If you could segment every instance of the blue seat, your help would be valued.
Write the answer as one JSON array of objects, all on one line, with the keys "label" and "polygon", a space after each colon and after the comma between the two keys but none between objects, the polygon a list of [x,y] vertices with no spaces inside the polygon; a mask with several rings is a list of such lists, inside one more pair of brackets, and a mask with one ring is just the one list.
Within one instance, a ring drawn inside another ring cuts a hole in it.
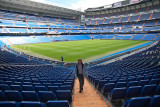
[{"label": "blue seat", "polygon": [[98,83],[97,88],[100,89],[107,83],[107,80],[100,80]]},{"label": "blue seat", "polygon": [[22,82],[16,82],[18,81],[14,82],[14,85],[22,85]]},{"label": "blue seat", "polygon": [[136,81],[139,81],[144,79],[144,76],[140,76],[136,78]]},{"label": "blue seat", "polygon": [[54,83],[53,86],[61,86],[63,84],[61,83]]},{"label": "blue seat", "polygon": [[150,84],[154,84],[158,85],[160,80],[160,79],[151,79],[149,83]]},{"label": "blue seat", "polygon": [[32,85],[32,83],[30,82],[23,82],[23,85]]},{"label": "blue seat", "polygon": [[20,92],[13,90],[6,90],[5,93],[6,97],[8,101],[18,101],[18,102],[22,101],[22,97]]},{"label": "blue seat", "polygon": [[8,85],[11,85],[12,83],[12,81],[6,81],[4,82]]},{"label": "blue seat", "polygon": [[136,98],[132,98],[128,100],[123,103],[122,107],[149,107],[150,99],[150,97],[138,97]]},{"label": "blue seat", "polygon": [[116,80],[109,80],[108,83],[114,83],[114,84],[118,81]]},{"label": "blue seat", "polygon": [[6,90],[10,90],[10,87],[6,84],[0,84],[0,90],[5,91]]},{"label": "blue seat", "polygon": [[117,82],[117,85],[116,83],[115,88],[121,88],[126,87],[127,83],[126,85],[126,82]]},{"label": "blue seat", "polygon": [[149,84],[149,80],[140,80],[138,85],[141,86],[148,85]]},{"label": "blue seat", "polygon": [[22,87],[19,85],[12,85],[10,86],[12,90],[16,90],[20,92],[22,91]]},{"label": "blue seat", "polygon": [[156,85],[154,84],[150,85],[145,85],[142,89],[141,95],[144,96],[149,96],[154,95],[156,89]]},{"label": "blue seat", "polygon": [[159,84],[156,89],[155,93],[156,95],[160,95],[160,84]]},{"label": "blue seat", "polygon": [[42,84],[40,83],[32,83],[33,86],[42,86]]},{"label": "blue seat", "polygon": [[0,92],[0,101],[5,101],[6,99],[6,95],[5,97],[4,91],[3,93],[1,89]]},{"label": "blue seat", "polygon": [[46,102],[50,100],[56,100],[56,94],[51,91],[39,91],[39,97],[41,102]]},{"label": "blue seat", "polygon": [[110,101],[116,100],[119,99],[124,99],[126,95],[126,88],[115,88],[110,92],[108,97]]},{"label": "blue seat", "polygon": [[109,92],[114,88],[115,84],[113,83],[110,83],[106,84],[102,87],[101,91],[104,95],[105,94]]},{"label": "blue seat", "polygon": [[129,87],[127,90],[126,96],[127,98],[136,97],[140,96],[142,87],[140,86],[131,86],[133,87]]},{"label": "blue seat", "polygon": [[156,95],[152,97],[150,102],[150,106],[148,107],[159,107],[160,105],[160,95]]},{"label": "blue seat", "polygon": [[74,82],[64,82],[63,85],[71,85],[72,89],[74,84],[72,83]]},{"label": "blue seat", "polygon": [[69,102],[67,100],[59,101],[61,100],[57,101],[48,101],[47,103],[47,107],[69,107]]},{"label": "blue seat", "polygon": [[47,91],[47,88],[44,86],[35,86],[35,88],[36,92],[43,91]]},{"label": "blue seat", "polygon": [[42,83],[44,84],[42,85],[47,87],[52,85],[52,83]]},{"label": "blue seat", "polygon": [[61,90],[71,90],[72,92],[72,88],[71,85],[63,85],[58,88]]},{"label": "blue seat", "polygon": [[22,96],[24,101],[39,101],[37,93],[34,91],[22,91]]},{"label": "blue seat", "polygon": [[68,100],[70,103],[72,100],[72,95],[70,90],[58,90],[56,91],[57,95],[57,99],[60,100]]},{"label": "blue seat", "polygon": [[20,103],[20,107],[45,107],[45,105],[44,104],[40,102],[28,101],[23,101]]},{"label": "blue seat", "polygon": [[126,82],[128,80],[124,79],[119,79],[118,82]]},{"label": "blue seat", "polygon": [[0,84],[5,84],[4,80],[0,80]]},{"label": "blue seat", "polygon": [[127,87],[136,86],[138,86],[138,81],[130,81],[127,85]]},{"label": "blue seat", "polygon": [[59,90],[59,86],[48,86],[48,91],[52,91],[52,92],[56,93],[57,90]]},{"label": "blue seat", "polygon": [[4,102],[0,102],[0,107],[20,107],[19,104],[14,101],[2,101]]},{"label": "blue seat", "polygon": [[34,87],[31,85],[24,85],[22,86],[23,90],[24,91],[35,91]]}]

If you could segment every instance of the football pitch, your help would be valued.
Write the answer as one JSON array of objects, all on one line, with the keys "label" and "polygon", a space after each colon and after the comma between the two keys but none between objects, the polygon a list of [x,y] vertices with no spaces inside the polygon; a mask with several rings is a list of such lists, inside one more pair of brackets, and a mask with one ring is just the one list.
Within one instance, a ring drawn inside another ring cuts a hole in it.
[{"label": "football pitch", "polygon": [[78,58],[81,58],[86,62],[99,58],[103,57],[104,56],[130,48],[134,46],[136,46],[147,42],[149,41],[144,41],[126,40],[82,40],[78,41],[69,41],[61,42],[43,43],[34,44],[24,45],[18,45],[10,46],[16,50],[24,52],[24,53],[39,57],[46,58],[54,60],[61,60],[61,56],[63,56],[65,62],[76,62]]}]

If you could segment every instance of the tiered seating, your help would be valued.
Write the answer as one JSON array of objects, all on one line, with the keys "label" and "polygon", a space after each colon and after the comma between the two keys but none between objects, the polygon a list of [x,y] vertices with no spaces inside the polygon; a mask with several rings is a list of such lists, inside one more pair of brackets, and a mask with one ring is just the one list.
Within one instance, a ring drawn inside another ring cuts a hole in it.
[{"label": "tiered seating", "polygon": [[142,39],[145,40],[152,40],[158,35],[154,34],[149,34],[145,35],[146,36]]},{"label": "tiered seating", "polygon": [[3,95],[3,96],[0,100],[3,101],[19,101],[17,102],[26,101],[37,101],[44,102],[44,103],[50,100],[67,100],[70,102],[72,101],[72,97],[71,94],[74,82],[74,73],[70,70],[65,68],[48,66],[18,66],[20,67],[12,66],[8,67],[4,66],[5,67],[1,69],[0,76],[1,76],[0,85],[1,95]]},{"label": "tiered seating", "polygon": [[126,106],[132,107],[136,106],[137,107],[143,107],[141,106],[146,107],[159,107],[160,103],[159,101],[160,99],[160,95],[156,95],[152,97],[141,97],[131,98],[131,99],[126,101],[122,106],[123,107],[128,107]]},{"label": "tiered seating", "polygon": [[121,99],[136,97],[143,97],[147,96],[160,95],[160,90],[159,92],[160,84],[160,71],[159,67],[160,67],[159,61],[160,61],[159,51],[160,45],[160,41],[159,43],[152,47],[141,52],[125,58],[122,60],[118,61],[105,65],[95,66],[88,69],[88,78],[90,82],[94,84],[97,89],[101,90],[102,94],[107,94],[110,101]]},{"label": "tiered seating", "polygon": [[[135,10],[134,9],[132,10],[115,13],[110,13],[110,12],[106,14],[100,15],[86,15],[86,22],[87,28],[90,28],[95,29],[90,32],[94,32],[94,30],[95,30],[99,31],[96,33],[102,33],[100,32],[107,33],[135,33],[135,34],[140,32],[143,33],[154,31],[154,32],[159,31],[160,27],[159,22],[160,17],[159,13],[160,7],[159,5],[154,5],[156,6],[149,6],[145,7]],[[155,36],[151,36],[152,34],[149,37],[149,33],[147,36],[146,34],[144,38],[139,36],[135,35],[132,40],[158,40],[154,38],[156,37]],[[113,39],[122,39],[121,37],[117,36]],[[128,38],[124,38],[125,40],[129,38],[130,39],[132,39],[128,37]],[[96,30],[98,29],[102,30],[100,31]],[[94,22],[94,24],[92,23],[89,22]],[[95,23],[96,21],[96,25]],[[97,19],[94,19],[95,18]],[[154,20],[155,19],[157,20]]]},{"label": "tiered seating", "polygon": [[8,101],[4,102],[0,102],[0,106],[3,107],[9,107],[7,106],[12,107],[69,107],[68,101],[64,100],[62,101],[48,101],[46,104],[46,105],[40,102],[35,101],[37,102],[31,101],[23,101],[19,103],[20,102]]},{"label": "tiered seating", "polygon": [[43,36],[36,36],[37,39],[41,42],[52,42],[52,40],[47,37]]},{"label": "tiered seating", "polygon": [[19,56],[19,53],[14,52],[16,53],[11,53],[7,51],[3,50],[5,51],[0,50],[0,63],[3,64],[10,64],[11,63],[18,64],[16,63],[21,64],[40,64],[38,62],[33,60],[29,61],[28,58],[25,58],[21,56]]},{"label": "tiered seating", "polygon": [[[88,18],[92,18],[90,19],[97,18],[108,17],[119,16],[124,15],[135,14],[139,12],[140,13],[141,12],[146,13],[144,12],[149,12],[149,11],[157,9],[158,10],[159,8],[160,10],[159,5],[154,5],[156,6],[151,6],[145,7],[135,10],[135,9],[127,11],[123,11],[118,13],[111,13],[100,15],[87,15],[84,17]],[[152,17],[159,16],[158,13],[159,12],[154,12],[155,16]]]},{"label": "tiered seating", "polygon": [[[72,100],[72,91],[74,83],[74,72],[71,70],[67,68],[58,67],[54,67],[51,65],[42,65],[40,64],[45,64],[34,60],[28,60],[28,58],[24,58],[23,56],[19,56],[18,53],[14,54],[4,50],[0,52],[1,56],[0,61],[3,67],[0,67],[0,101],[13,101],[13,103],[11,102],[0,102],[0,106],[13,105],[17,103],[17,104],[24,105],[22,104],[31,105],[41,104],[43,103],[47,105],[48,107],[52,105],[61,105],[59,106],[66,105],[66,107],[69,107],[68,101],[70,103]],[[10,64],[10,66],[6,65],[4,64]],[[34,102],[34,101],[38,101],[39,102]]]},{"label": "tiered seating", "polygon": [[135,36],[131,39],[134,40],[140,40],[146,35],[142,34],[135,34]]},{"label": "tiered seating", "polygon": [[105,38],[108,39],[112,39],[115,35],[114,34],[110,34]]}]

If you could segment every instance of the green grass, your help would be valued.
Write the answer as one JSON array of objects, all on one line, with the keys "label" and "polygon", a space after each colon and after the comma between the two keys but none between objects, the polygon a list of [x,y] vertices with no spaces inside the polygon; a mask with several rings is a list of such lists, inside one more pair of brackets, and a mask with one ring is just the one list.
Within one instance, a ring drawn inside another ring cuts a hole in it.
[{"label": "green grass", "polygon": [[42,55],[53,59],[60,60],[62,55],[64,57],[64,61],[69,62],[76,62],[78,58],[81,58],[86,61],[85,62],[101,57],[105,56],[105,55],[113,53],[121,50],[135,46],[146,42],[147,41],[142,41],[124,40],[80,40],[82,41],[77,41],[59,42],[45,43],[31,44],[29,45],[30,49],[30,51],[27,45],[26,45],[24,50],[24,45],[20,45],[10,46],[13,48],[26,52],[32,52],[29,54],[35,53],[38,55]]}]

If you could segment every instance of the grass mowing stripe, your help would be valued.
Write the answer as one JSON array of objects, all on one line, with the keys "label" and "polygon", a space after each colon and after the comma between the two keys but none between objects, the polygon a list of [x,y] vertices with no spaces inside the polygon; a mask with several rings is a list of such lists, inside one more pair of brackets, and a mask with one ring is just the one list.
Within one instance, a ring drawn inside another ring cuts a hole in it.
[{"label": "grass mowing stripe", "polygon": [[25,46],[26,48],[24,49],[24,45],[20,45],[12,46],[13,47],[22,49],[20,50],[31,51],[31,53],[35,53],[49,57],[53,58],[54,59],[60,60],[61,55],[62,56],[64,57],[64,61],[69,62],[73,62],[77,61],[78,58],[87,59],[95,57],[101,55],[109,53],[113,51],[113,52],[117,50],[122,49],[144,43],[147,41],[143,41],[125,40],[82,40],[80,41],[76,41],[58,42],[46,43],[30,44],[29,46],[31,50],[28,50],[28,46]]}]

